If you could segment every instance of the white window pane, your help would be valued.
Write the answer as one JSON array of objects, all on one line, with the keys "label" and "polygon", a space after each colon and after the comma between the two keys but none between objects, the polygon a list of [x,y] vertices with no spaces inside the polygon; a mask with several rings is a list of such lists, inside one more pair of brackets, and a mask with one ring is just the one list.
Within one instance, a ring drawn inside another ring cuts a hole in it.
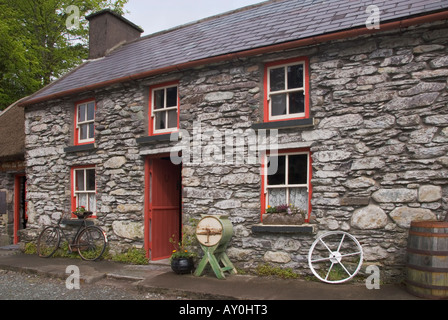
[{"label": "white window pane", "polygon": [[[269,186],[276,185],[285,185],[286,181],[285,177],[286,177],[285,171],[286,165],[286,156],[279,156],[281,155],[277,156],[277,170],[274,172],[269,172],[273,174],[268,175],[268,184]],[[268,160],[269,162],[269,158],[268,156]]]},{"label": "white window pane", "polygon": [[84,206],[87,210],[87,201],[88,199],[87,194],[80,193],[82,194],[78,194],[78,203],[77,207],[79,207]]},{"label": "white window pane", "polygon": [[288,66],[287,70],[288,74],[288,89],[303,88],[303,81],[304,77],[303,76],[303,66],[304,65],[300,64],[298,65]]},{"label": "white window pane", "polygon": [[95,169],[90,169],[86,170],[86,190],[89,191],[95,191]]},{"label": "white window pane", "polygon": [[285,90],[285,68],[283,67],[279,67],[281,68],[270,69],[270,75],[269,73],[270,79],[270,92],[274,91]]},{"label": "white window pane", "polygon": [[166,107],[172,107],[177,106],[178,100],[177,87],[172,87],[166,89],[167,100]]},{"label": "white window pane", "polygon": [[177,110],[172,110],[168,112],[168,128],[177,128],[177,123],[178,121]]},{"label": "white window pane", "polygon": [[84,170],[76,170],[75,173],[75,185],[76,191],[85,191],[84,180]]},{"label": "white window pane", "polygon": [[289,197],[289,204],[291,204],[298,208],[303,210],[308,211],[308,193],[306,188],[290,188],[289,191],[290,192]]},{"label": "white window pane", "polygon": [[88,104],[87,109],[87,120],[94,120],[95,110],[95,106],[94,102],[92,102]]},{"label": "white window pane", "polygon": [[153,104],[154,102],[154,109],[159,109],[164,108],[164,89],[160,89],[162,90],[155,90],[153,91],[154,97]]},{"label": "white window pane", "polygon": [[166,128],[166,112],[157,112],[155,115],[155,126],[156,130],[161,130]]},{"label": "white window pane", "polygon": [[305,111],[305,104],[304,95],[302,91],[299,92],[289,93],[289,113],[291,114],[304,113]]},{"label": "white window pane", "polygon": [[86,105],[84,104],[78,106],[78,122],[82,122],[86,120]]},{"label": "white window pane", "polygon": [[87,126],[89,126],[89,133],[88,135],[90,139],[93,139],[94,137],[94,123],[91,123]]},{"label": "white window pane", "polygon": [[96,212],[96,194],[92,193],[90,193],[89,195],[88,193],[89,205],[88,210],[94,212]]},{"label": "white window pane", "polygon": [[90,125],[86,124],[84,124],[79,127],[80,135],[80,140],[86,140],[88,136],[88,126]]},{"label": "white window pane", "polygon": [[286,189],[282,188],[277,188],[273,189],[268,189],[268,205],[272,207],[280,205],[284,205],[287,203],[286,198]]},{"label": "white window pane", "polygon": [[300,154],[296,155],[290,155],[288,163],[288,185],[296,184],[294,185],[301,184],[307,184],[308,180],[307,174],[308,170],[308,154]]},{"label": "white window pane", "polygon": [[271,96],[271,116],[287,115],[286,114],[286,94],[277,94]]}]

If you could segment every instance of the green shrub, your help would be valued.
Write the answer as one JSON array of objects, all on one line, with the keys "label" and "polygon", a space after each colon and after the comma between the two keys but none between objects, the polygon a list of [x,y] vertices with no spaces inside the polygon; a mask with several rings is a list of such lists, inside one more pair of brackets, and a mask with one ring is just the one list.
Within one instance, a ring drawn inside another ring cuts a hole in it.
[{"label": "green shrub", "polygon": [[295,273],[291,268],[286,268],[284,269],[279,267],[275,267],[268,264],[264,264],[262,265],[258,265],[256,271],[258,275],[263,276],[273,276],[285,279],[295,279],[299,278],[299,274]]},{"label": "green shrub", "polygon": [[24,253],[27,254],[37,254],[37,247],[35,243],[34,242],[30,242],[25,244]]},{"label": "green shrub", "polygon": [[146,253],[144,249],[130,248],[129,250],[124,253],[114,255],[111,259],[113,261],[132,264],[139,265],[147,265],[148,263],[148,258],[146,257]]}]

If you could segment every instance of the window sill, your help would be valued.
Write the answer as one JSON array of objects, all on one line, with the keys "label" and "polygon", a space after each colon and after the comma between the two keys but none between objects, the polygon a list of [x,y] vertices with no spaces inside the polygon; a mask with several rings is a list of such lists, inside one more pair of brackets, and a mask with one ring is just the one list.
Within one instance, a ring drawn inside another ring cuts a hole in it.
[{"label": "window sill", "polygon": [[96,144],[94,143],[89,143],[91,144],[79,145],[71,146],[64,148],[64,152],[67,153],[71,153],[85,151],[91,151],[96,149]]},{"label": "window sill", "polygon": [[277,234],[293,234],[312,235],[316,234],[315,225],[310,224],[296,225],[268,225],[258,224],[252,226],[252,232],[262,234],[262,233]]},{"label": "window sill", "polygon": [[149,136],[141,137],[136,139],[137,144],[148,144],[162,142],[167,142],[171,141],[171,135],[173,134],[173,137],[175,137],[175,142],[176,140],[177,142],[179,133],[177,132],[174,133],[161,134],[159,135]]},{"label": "window sill", "polygon": [[[74,219],[64,219],[61,221],[61,225],[74,226],[79,226],[82,224],[82,220],[76,218]],[[91,219],[87,219],[86,222],[87,226],[89,226],[94,225],[94,221],[90,218]]]},{"label": "window sill", "polygon": [[315,125],[314,120],[314,118],[308,118],[304,119],[290,120],[278,121],[268,122],[258,123],[252,124],[252,129],[258,130],[263,129],[285,129],[289,128],[306,127],[312,127]]}]

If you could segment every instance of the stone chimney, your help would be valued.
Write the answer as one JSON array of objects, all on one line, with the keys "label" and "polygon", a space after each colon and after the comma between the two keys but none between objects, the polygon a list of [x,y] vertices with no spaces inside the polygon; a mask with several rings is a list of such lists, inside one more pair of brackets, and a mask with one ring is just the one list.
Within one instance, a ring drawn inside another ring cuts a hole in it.
[{"label": "stone chimney", "polygon": [[110,9],[105,9],[85,17],[89,22],[89,59],[93,59],[103,57],[112,49],[127,42],[140,38],[141,34],[144,30]]}]

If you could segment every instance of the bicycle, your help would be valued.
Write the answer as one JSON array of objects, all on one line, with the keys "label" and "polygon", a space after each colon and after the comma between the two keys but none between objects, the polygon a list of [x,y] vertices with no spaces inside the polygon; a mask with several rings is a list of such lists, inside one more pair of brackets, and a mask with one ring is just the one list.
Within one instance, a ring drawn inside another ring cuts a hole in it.
[{"label": "bicycle", "polygon": [[94,261],[100,258],[103,254],[106,248],[107,242],[107,235],[102,229],[96,226],[88,226],[86,219],[92,215],[92,212],[85,211],[81,213],[72,212],[82,221],[71,243],[61,227],[61,223],[66,215],[62,215],[57,224],[58,225],[48,226],[43,229],[38,238],[37,245],[37,252],[40,257],[47,258],[51,257],[56,251],[60,247],[61,233],[67,241],[69,248],[69,253],[77,251],[81,258],[88,261]]}]

